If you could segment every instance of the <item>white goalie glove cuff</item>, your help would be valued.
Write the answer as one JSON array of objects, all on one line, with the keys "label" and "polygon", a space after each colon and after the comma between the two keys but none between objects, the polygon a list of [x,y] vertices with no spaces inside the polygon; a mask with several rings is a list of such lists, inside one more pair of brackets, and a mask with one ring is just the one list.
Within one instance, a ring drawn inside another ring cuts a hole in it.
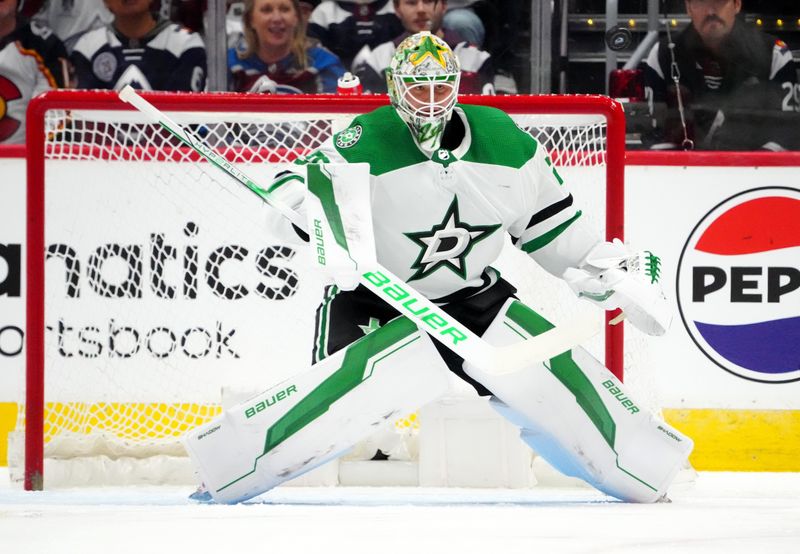
[{"label": "white goalie glove cuff", "polygon": [[644,333],[657,336],[665,333],[672,321],[672,312],[660,284],[661,265],[660,258],[648,251],[632,253],[616,238],[613,243],[600,243],[589,252],[580,268],[567,268],[562,277],[578,296],[594,302],[605,310],[622,309],[627,320]]}]

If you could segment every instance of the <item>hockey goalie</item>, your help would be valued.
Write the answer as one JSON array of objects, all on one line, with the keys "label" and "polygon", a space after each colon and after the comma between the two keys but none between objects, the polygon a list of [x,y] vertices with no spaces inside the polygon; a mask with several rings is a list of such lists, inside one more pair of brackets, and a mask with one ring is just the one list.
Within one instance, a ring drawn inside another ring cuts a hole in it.
[{"label": "hockey goalie", "polygon": [[515,297],[516,289],[492,267],[509,233],[514,244],[547,271],[565,280],[577,295],[607,310],[621,308],[630,323],[651,336],[665,333],[672,318],[659,285],[660,262],[652,252],[632,252],[619,241],[605,242],[593,235],[545,149],[498,109],[456,103],[460,77],[459,62],[445,42],[424,31],[399,44],[387,74],[391,104],[355,118],[352,123],[288,171],[279,174],[263,196],[288,215],[330,281],[317,312],[311,368],[226,412],[185,436],[185,444],[209,497],[218,502],[239,502],[253,497],[345,453],[382,424],[415,410],[446,392],[450,371],[474,387],[499,413],[519,428],[521,438],[561,473],[580,478],[612,497],[632,502],[654,502],[663,497],[693,448],[692,440],[646,411],[603,365],[578,344],[588,335],[578,329],[557,327]]}]

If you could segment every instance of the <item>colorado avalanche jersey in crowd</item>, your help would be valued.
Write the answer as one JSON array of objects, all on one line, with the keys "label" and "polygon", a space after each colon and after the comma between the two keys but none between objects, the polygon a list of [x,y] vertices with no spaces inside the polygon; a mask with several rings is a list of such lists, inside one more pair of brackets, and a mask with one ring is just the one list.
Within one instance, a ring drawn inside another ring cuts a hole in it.
[{"label": "colorado avalanche jersey in crowd", "polygon": [[[720,55],[715,55],[705,47],[699,34],[691,25],[676,37],[674,52],[680,75],[682,100],[690,117],[689,126],[695,141],[701,148],[726,149],[755,149],[766,147],[771,143],[788,147],[800,147],[796,131],[798,119],[788,120],[789,112],[800,112],[800,96],[797,83],[797,70],[790,50],[785,43],[738,20],[720,48]],[[666,41],[654,46],[644,63],[645,86],[651,114],[655,113],[654,103],[665,103],[673,109],[677,106],[676,90],[672,79],[670,54]],[[681,144],[683,128],[676,113],[672,113],[663,121],[658,121],[653,133],[643,139],[650,146],[661,144]]]},{"label": "colorado avalanche jersey in crowd", "polygon": [[[490,54],[462,40],[459,34],[444,28],[444,40],[453,50],[461,65],[461,78],[459,92],[463,94],[494,94],[493,78],[494,73]],[[378,93],[387,93],[387,86],[385,72],[389,66],[397,47],[410,33],[406,32],[393,40],[381,44],[374,48],[365,45],[352,61],[353,73],[359,77],[365,92]]]},{"label": "colorado avalanche jersey in crowd", "polygon": [[140,39],[130,39],[116,31],[112,24],[86,33],[76,43],[71,57],[75,70],[78,88],[119,90],[128,84],[139,90],[200,91],[205,89],[206,71],[206,56],[204,44],[200,36],[166,20],[160,20],[152,31]]},{"label": "colorado avalanche jersey in crowd", "polygon": [[259,91],[252,88],[264,75],[275,84],[275,93],[332,93],[337,91],[337,79],[342,76],[345,70],[338,58],[325,48],[317,45],[307,48],[307,67],[301,67],[295,56],[291,54],[274,63],[267,64],[254,54],[244,60],[239,58],[235,48],[228,49],[228,66],[231,80],[230,89],[237,92]]},{"label": "colorado avalanche jersey in crowd", "polygon": [[[387,106],[355,118],[348,128],[332,137],[317,151],[299,162],[369,163],[374,229],[378,262],[437,303],[453,302],[472,296],[496,283],[500,275],[492,266],[502,250],[508,231],[517,247],[531,255],[544,268],[559,277],[568,266],[577,267],[598,240],[589,229],[544,148],[528,134],[520,129],[509,116],[496,108],[458,104],[449,125],[461,126],[463,139],[452,151],[442,147],[429,156],[419,148],[393,107]],[[297,175],[285,172],[279,174],[272,186],[273,193],[290,206],[301,207],[304,185]]]},{"label": "colorado avalanche jersey in crowd", "polygon": [[64,87],[67,78],[66,50],[61,42],[50,29],[19,17],[16,30],[0,40],[0,143],[14,144],[25,143],[25,114],[29,101],[38,94],[53,88]]},{"label": "colorado avalanche jersey in crowd", "polygon": [[323,1],[313,10],[308,23],[308,35],[320,40],[323,45],[339,57],[345,66],[349,66],[354,57],[364,45],[375,47],[380,44],[389,41],[405,31],[394,11],[392,0],[368,0],[359,2],[337,1]]}]

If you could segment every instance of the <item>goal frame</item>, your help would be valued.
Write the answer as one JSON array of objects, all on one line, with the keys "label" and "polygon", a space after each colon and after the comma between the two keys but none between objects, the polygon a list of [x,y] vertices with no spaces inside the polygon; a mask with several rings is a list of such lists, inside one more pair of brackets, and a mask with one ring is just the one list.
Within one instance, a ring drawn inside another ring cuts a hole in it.
[{"label": "goal frame", "polygon": [[[45,335],[45,174],[46,146],[45,116],[49,110],[71,110],[134,111],[131,106],[120,100],[116,91],[90,91],[57,90],[47,92],[33,99],[28,106],[26,131],[27,185],[26,270],[25,447],[24,490],[42,490],[44,481]],[[604,95],[532,95],[494,96],[460,95],[460,103],[496,107],[510,114],[541,113],[603,116],[606,121],[606,212],[605,216],[606,240],[617,238],[624,241],[624,201],[625,119],[622,104]],[[344,96],[320,95],[268,95],[225,93],[182,93],[146,92],[141,95],[163,112],[203,112],[326,113],[337,114],[364,113],[388,104],[388,95]],[[605,345],[605,364],[619,379],[623,378],[623,351],[624,329],[622,324],[613,325],[609,323],[619,312],[606,312]]]}]

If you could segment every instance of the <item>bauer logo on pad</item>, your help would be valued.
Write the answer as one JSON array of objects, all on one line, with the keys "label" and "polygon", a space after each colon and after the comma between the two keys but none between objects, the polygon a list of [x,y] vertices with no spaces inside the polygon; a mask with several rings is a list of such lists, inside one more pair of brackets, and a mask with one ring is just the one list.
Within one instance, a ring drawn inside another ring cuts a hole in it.
[{"label": "bauer logo on pad", "polygon": [[800,190],[786,187],[764,187],[736,194],[717,205],[698,223],[685,245],[678,265],[677,292],[680,313],[687,331],[704,354],[722,369],[748,380],[770,383],[782,383],[800,380],[800,232]]}]

